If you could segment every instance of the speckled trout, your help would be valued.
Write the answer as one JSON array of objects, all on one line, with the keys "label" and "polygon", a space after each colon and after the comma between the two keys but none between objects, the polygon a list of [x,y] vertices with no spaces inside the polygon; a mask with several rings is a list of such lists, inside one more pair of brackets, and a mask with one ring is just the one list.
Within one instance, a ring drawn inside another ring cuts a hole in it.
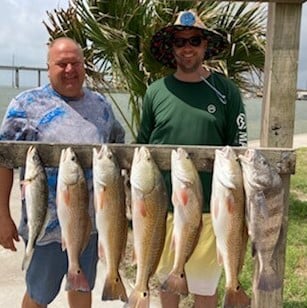
[{"label": "speckled trout", "polygon": [[99,256],[100,260],[105,260],[106,266],[106,276],[102,296],[102,300],[115,300],[119,299],[126,302],[128,300],[124,284],[123,283],[119,271],[120,262],[125,250],[127,239],[128,225],[128,221],[126,217],[126,211],[124,187],[123,177],[121,175],[121,170],[115,156],[107,145],[103,145],[99,151],[95,148],[93,150],[93,172],[94,200],[96,216],[96,224],[98,231],[98,238]]},{"label": "speckled trout", "polygon": [[246,215],[249,235],[252,243],[252,252],[253,256],[257,257],[259,262],[259,268],[257,288],[264,291],[272,291],[281,287],[282,282],[278,274],[276,259],[277,253],[276,249],[281,232],[282,220],[283,216],[284,192],[281,178],[275,168],[271,166],[266,158],[259,150],[253,149],[248,149],[244,155],[239,155],[242,166],[243,173],[244,187],[246,195]]},{"label": "speckled trout", "polygon": [[87,185],[83,170],[72,148],[68,147],[67,149],[63,149],[61,153],[57,183],[57,212],[61,228],[62,246],[62,250],[67,250],[68,260],[68,268],[66,290],[90,291],[88,282],[80,266],[79,259],[81,254],[87,246],[89,240],[91,229],[91,222],[88,210],[89,205],[89,201]]},{"label": "speckled trout", "polygon": [[22,185],[22,192],[25,198],[27,214],[28,236],[28,240],[26,246],[24,258],[22,264],[22,269],[26,270],[30,264],[34,250],[35,245],[37,241],[44,233],[44,228],[48,215],[48,186],[46,173],[37,149],[35,146],[30,146],[27,152],[25,171],[25,176]]},{"label": "speckled trout", "polygon": [[172,269],[166,280],[161,286],[162,290],[184,295],[188,295],[188,287],[184,268],[186,263],[189,259],[195,248],[198,242],[199,236],[202,226],[202,216],[203,196],[202,185],[198,173],[190,156],[182,147],[172,151],[171,156],[171,169],[172,191],[172,201],[174,208],[174,226],[173,231],[174,261]]},{"label": "speckled trout", "polygon": [[224,307],[250,307],[250,299],[241,286],[238,277],[244,263],[244,259],[245,255],[248,237],[247,228],[245,222],[245,203],[242,173],[241,168],[235,152],[231,147],[226,146],[222,149],[215,150],[215,156],[213,172],[212,190],[210,206],[211,206],[211,214],[213,227],[216,239],[218,263],[224,267],[226,281],[225,288]]},{"label": "speckled trout", "polygon": [[162,176],[150,152],[146,147],[142,146],[141,148],[135,148],[131,170],[131,190],[132,212],[134,246],[137,268],[136,280],[134,289],[130,295],[128,303],[125,307],[149,307],[149,287],[148,285],[150,277],[155,273],[164,246],[166,227],[166,220],[168,201],[166,189]]}]

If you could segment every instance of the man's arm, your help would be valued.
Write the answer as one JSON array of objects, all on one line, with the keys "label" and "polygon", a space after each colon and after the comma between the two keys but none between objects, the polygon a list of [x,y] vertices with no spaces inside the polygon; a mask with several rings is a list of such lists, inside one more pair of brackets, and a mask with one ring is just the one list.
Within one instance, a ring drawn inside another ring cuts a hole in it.
[{"label": "man's arm", "polygon": [[11,189],[13,184],[13,170],[2,167],[0,167],[0,184],[1,182],[0,189],[0,245],[7,249],[14,251],[17,251],[15,246],[14,241],[19,241],[18,232],[15,224],[11,216],[9,204],[10,198]]}]

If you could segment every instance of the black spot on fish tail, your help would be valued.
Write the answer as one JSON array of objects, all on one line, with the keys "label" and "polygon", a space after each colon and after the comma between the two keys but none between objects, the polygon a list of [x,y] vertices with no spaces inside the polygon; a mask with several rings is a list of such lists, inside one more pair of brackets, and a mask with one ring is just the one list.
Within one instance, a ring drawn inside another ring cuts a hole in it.
[{"label": "black spot on fish tail", "polygon": [[118,276],[113,278],[111,276],[107,275],[103,289],[102,295],[101,299],[103,300],[101,301],[112,300],[120,300],[124,302],[128,301],[126,290],[121,278],[118,273]]},{"label": "black spot on fish tail", "polygon": [[149,307],[150,302],[150,295],[149,291],[145,291],[139,290],[134,289],[130,295],[128,301],[129,302],[125,304],[124,307]]},{"label": "black spot on fish tail", "polygon": [[180,294],[185,296],[188,295],[188,288],[187,283],[186,276],[184,272],[183,272],[179,274],[171,273],[170,274],[166,280],[161,286],[161,291],[167,292],[171,292],[176,294]]},{"label": "black spot on fish tail", "polygon": [[73,273],[68,272],[67,275],[65,290],[67,291],[71,290],[78,291],[86,292],[90,291],[90,288],[86,277],[81,269],[80,268],[77,272]]},{"label": "black spot on fish tail", "polygon": [[223,305],[224,308],[246,308],[251,307],[251,301],[250,297],[246,294],[243,288],[239,285],[238,285],[235,290],[234,290],[227,288],[226,291],[224,298]]}]

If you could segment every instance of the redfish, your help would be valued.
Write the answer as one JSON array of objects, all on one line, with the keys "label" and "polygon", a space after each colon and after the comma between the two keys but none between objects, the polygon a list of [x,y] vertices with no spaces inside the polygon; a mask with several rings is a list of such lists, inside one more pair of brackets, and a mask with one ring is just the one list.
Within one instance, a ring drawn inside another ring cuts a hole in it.
[{"label": "redfish", "polygon": [[192,254],[197,244],[202,226],[202,218],[203,192],[201,182],[196,168],[189,154],[181,147],[176,150],[172,150],[171,157],[171,170],[172,190],[172,201],[174,208],[174,216],[173,243],[175,253],[173,267],[166,280],[161,287],[162,291],[166,291],[186,295],[188,294],[188,287],[184,268],[186,263]]},{"label": "redfish", "polygon": [[22,264],[22,269],[26,270],[30,264],[36,243],[39,238],[44,235],[44,227],[48,218],[48,186],[46,173],[37,149],[35,146],[30,146],[27,152],[26,160],[25,175],[24,179],[22,183],[23,187],[23,193],[25,198],[27,214],[28,235],[28,239]]},{"label": "redfish", "polygon": [[142,146],[141,148],[135,148],[131,170],[131,190],[132,212],[133,234],[137,268],[136,280],[134,289],[130,295],[128,303],[125,307],[149,307],[150,299],[149,287],[148,285],[150,277],[155,273],[164,246],[166,229],[166,220],[168,201],[165,184],[159,169],[149,151],[146,147]]},{"label": "redfish", "polygon": [[231,147],[227,146],[221,150],[217,149],[215,152],[212,186],[211,203],[210,201],[212,222],[216,239],[218,263],[224,267],[226,281],[225,288],[224,307],[250,307],[250,299],[241,286],[238,277],[241,271],[244,261],[248,237],[247,228],[245,222],[245,203],[242,172],[240,165],[235,152]]},{"label": "redfish", "polygon": [[89,202],[88,190],[84,172],[72,148],[62,149],[60,160],[57,183],[57,212],[61,228],[62,246],[62,250],[67,250],[68,260],[68,268],[66,290],[90,291],[88,282],[80,266],[79,259],[81,254],[88,244],[92,226],[88,210]]},{"label": "redfish", "polygon": [[101,260],[104,258],[106,263],[106,277],[103,290],[102,300],[114,300],[119,299],[126,302],[128,299],[125,288],[119,273],[119,268],[120,262],[125,250],[127,240],[128,222],[126,215],[126,211],[124,187],[123,177],[121,175],[121,170],[115,156],[107,145],[103,145],[99,151],[93,148],[93,172],[94,200],[96,216],[96,225],[98,230],[99,256]]}]

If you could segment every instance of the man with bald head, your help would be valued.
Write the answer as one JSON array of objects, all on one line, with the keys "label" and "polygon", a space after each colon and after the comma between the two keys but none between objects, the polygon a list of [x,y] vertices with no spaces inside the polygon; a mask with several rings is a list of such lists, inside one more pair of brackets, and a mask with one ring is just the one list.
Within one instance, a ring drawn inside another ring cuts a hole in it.
[{"label": "man with bald head", "polygon": [[[78,144],[111,143],[123,143],[125,135],[124,129],[116,119],[111,106],[104,96],[83,86],[85,78],[84,58],[82,49],[73,39],[62,37],[53,41],[48,48],[48,73],[50,84],[37,88],[28,90],[21,93],[11,101],[8,107],[0,129],[0,140],[9,140],[36,141],[46,143],[74,143]],[[59,292],[62,281],[68,269],[67,252],[62,250],[61,239],[61,231],[56,209],[56,188],[58,168],[46,168],[49,189],[48,206],[50,214],[41,236],[37,241],[32,259],[26,271],[26,292],[23,299],[22,308],[40,308],[45,307],[53,301]],[[21,219],[18,231],[10,213],[9,198],[13,182],[13,170],[0,167],[0,243],[4,248],[16,251],[15,241],[19,241],[19,234],[27,243],[28,237],[27,214],[25,200],[22,200]],[[69,308],[91,308],[91,291],[94,287],[98,257],[97,250],[97,230],[93,227],[88,245],[83,252],[80,258],[80,264],[89,286],[88,290],[80,289],[67,289]],[[92,170],[84,170],[90,195],[89,213],[94,227],[94,209],[92,201]],[[21,181],[24,176],[24,170],[21,170]]]}]

